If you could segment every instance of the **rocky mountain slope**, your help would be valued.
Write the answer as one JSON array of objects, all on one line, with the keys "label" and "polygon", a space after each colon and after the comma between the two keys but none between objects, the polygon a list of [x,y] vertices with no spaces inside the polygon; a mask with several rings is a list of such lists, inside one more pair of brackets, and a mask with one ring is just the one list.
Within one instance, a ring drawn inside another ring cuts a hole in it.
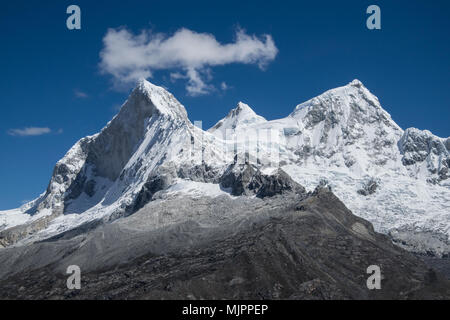
[{"label": "rocky mountain slope", "polygon": [[[327,187],[320,187],[309,194],[286,175],[278,173],[277,184],[267,180],[261,185],[268,189],[273,185],[291,186],[271,195],[255,197],[241,196],[234,198],[226,194],[212,196],[198,195],[181,195],[176,192],[159,191],[154,200],[132,215],[109,223],[99,223],[66,233],[39,243],[0,250],[0,299],[271,299],[450,299],[450,281],[444,278],[406,251],[394,245],[387,236],[376,233],[370,223],[352,214]],[[81,290],[67,290],[65,269],[70,265],[78,265],[82,271]],[[366,271],[369,265],[379,265],[382,277],[380,290],[368,290],[366,282],[369,275]],[[243,193],[251,191],[246,176],[258,177],[258,172],[236,178],[234,186],[244,185]]]},{"label": "rocky mountain slope", "polygon": [[[277,177],[286,175],[310,192],[318,185],[328,185],[355,214],[372,222],[376,230],[389,235],[400,245],[410,250],[440,256],[448,255],[450,251],[450,186],[448,169],[450,165],[450,140],[437,137],[428,132],[415,129],[402,130],[381,106],[377,98],[357,79],[345,86],[331,90],[300,105],[286,118],[268,121],[258,115],[242,102],[210,130],[204,131],[192,125],[183,106],[167,91],[142,80],[113,120],[98,134],[81,139],[57,164],[46,192],[37,199],[21,208],[0,213],[0,246],[22,245],[56,236],[95,220],[110,221],[131,215],[153,200],[159,191],[176,194],[245,196],[270,194],[288,189]],[[235,181],[241,181],[240,177],[248,178],[244,185],[236,186]],[[269,180],[272,186],[262,188]]]}]

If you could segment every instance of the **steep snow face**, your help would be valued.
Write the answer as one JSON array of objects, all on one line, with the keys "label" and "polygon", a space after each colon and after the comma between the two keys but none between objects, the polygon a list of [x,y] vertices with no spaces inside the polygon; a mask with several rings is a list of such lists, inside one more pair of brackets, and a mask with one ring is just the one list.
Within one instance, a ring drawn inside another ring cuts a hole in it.
[{"label": "steep snow face", "polygon": [[378,99],[365,88],[360,81],[354,80],[349,85],[331,90],[298,106],[290,116],[298,122],[297,131],[288,136],[288,144],[295,152],[303,164],[310,162],[323,166],[346,167],[352,172],[362,174],[377,174],[379,167],[395,169],[402,167],[398,165],[400,159],[396,143],[401,137],[403,132],[380,105]]},{"label": "steep snow face", "polygon": [[[83,194],[91,198],[96,194],[99,202],[104,194],[109,201],[117,199],[118,195],[113,195],[111,191],[124,184],[136,183],[141,179],[146,179],[142,175],[148,168],[152,169],[166,155],[162,146],[169,144],[171,139],[175,139],[188,129],[190,124],[184,109],[174,97],[164,89],[142,80],[122,107],[119,113],[99,134],[80,140],[55,167],[55,172],[42,205],[63,206],[66,212],[71,209],[77,211],[75,202]],[[87,210],[86,205],[82,205],[81,211]],[[98,201],[89,201],[93,204]]]},{"label": "steep snow face", "polygon": [[248,105],[242,102],[239,102],[236,108],[231,110],[227,116],[212,127],[208,132],[222,139],[226,138],[227,129],[230,133],[236,130],[245,130],[245,128],[255,124],[259,124],[267,122],[267,120],[261,116],[257,115]]},{"label": "steep snow face", "polygon": [[[390,116],[380,105],[378,99],[367,90],[357,79],[346,86],[331,90],[296,107],[294,111],[287,117],[280,120],[247,122],[243,125],[226,126],[227,132],[226,140],[234,140],[238,151],[242,153],[246,152],[258,159],[260,164],[264,164],[266,158],[275,159],[280,165],[293,163],[303,167],[324,167],[347,168],[349,172],[362,176],[368,174],[377,174],[381,168],[386,169],[399,170],[406,174],[406,170],[402,164],[397,144],[403,134],[403,130],[392,120]],[[208,131],[216,134],[217,130],[229,123],[230,114]]]}]

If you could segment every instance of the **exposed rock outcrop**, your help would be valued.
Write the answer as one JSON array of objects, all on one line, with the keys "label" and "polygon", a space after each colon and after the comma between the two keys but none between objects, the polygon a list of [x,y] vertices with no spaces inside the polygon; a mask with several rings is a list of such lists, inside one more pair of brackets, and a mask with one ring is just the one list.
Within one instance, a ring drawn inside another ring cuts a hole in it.
[{"label": "exposed rock outcrop", "polygon": [[242,164],[240,165],[235,163],[229,166],[219,181],[222,188],[229,189],[234,196],[247,195],[255,195],[260,198],[271,197],[286,192],[292,192],[300,195],[306,193],[306,189],[291,179],[292,178],[281,169],[276,169],[276,172],[269,174],[265,174],[255,167],[249,164]]},{"label": "exposed rock outcrop", "polygon": [[448,141],[435,136],[426,130],[419,130],[415,128],[408,128],[405,132],[398,144],[402,155],[402,161],[405,166],[416,166],[418,171],[422,163],[426,161],[426,167],[430,174],[436,176],[436,179],[430,178],[429,181],[434,182],[448,179],[450,176],[449,167],[450,169],[450,154],[448,146]]},{"label": "exposed rock outcrop", "polygon": [[375,193],[378,187],[378,183],[376,179],[372,178],[371,178],[366,181],[363,184],[362,188],[357,191],[359,195],[360,194],[366,196],[371,195]]}]

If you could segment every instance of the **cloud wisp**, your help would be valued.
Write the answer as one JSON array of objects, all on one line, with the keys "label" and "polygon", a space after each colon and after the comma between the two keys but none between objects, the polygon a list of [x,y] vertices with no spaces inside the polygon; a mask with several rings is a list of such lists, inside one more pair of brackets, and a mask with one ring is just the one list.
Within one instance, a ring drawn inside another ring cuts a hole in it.
[{"label": "cloud wisp", "polygon": [[12,136],[37,136],[51,133],[51,129],[47,127],[25,127],[27,128],[12,129],[8,130],[7,133]]},{"label": "cloud wisp", "polygon": [[74,92],[74,94],[77,98],[84,99],[89,97],[90,96],[86,93],[77,89],[75,89]]},{"label": "cloud wisp", "polygon": [[237,29],[234,42],[223,44],[217,41],[214,35],[207,33],[198,33],[185,28],[180,29],[170,36],[145,30],[136,36],[126,29],[109,29],[103,40],[103,48],[100,53],[100,68],[102,72],[113,76],[116,85],[128,85],[142,78],[151,78],[156,70],[171,70],[170,76],[173,81],[185,79],[187,93],[194,96],[209,93],[214,90],[214,86],[208,83],[211,79],[211,67],[220,66],[233,63],[254,64],[263,70],[276,57],[278,50],[271,35],[256,36],[247,34],[243,29]]}]

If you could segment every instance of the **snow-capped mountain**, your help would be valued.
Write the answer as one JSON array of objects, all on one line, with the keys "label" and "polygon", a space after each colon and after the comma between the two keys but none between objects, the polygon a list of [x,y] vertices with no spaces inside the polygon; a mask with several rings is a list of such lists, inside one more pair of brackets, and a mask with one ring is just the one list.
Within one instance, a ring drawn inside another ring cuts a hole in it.
[{"label": "snow-capped mountain", "polygon": [[[67,230],[82,223],[101,217],[126,214],[132,210],[137,200],[142,197],[148,181],[155,177],[164,182],[166,166],[168,171],[175,168],[171,163],[193,162],[198,160],[192,151],[201,148],[202,131],[191,124],[187,117],[185,109],[169,92],[146,81],[141,81],[134,90],[119,112],[99,134],[80,139],[56,165],[47,190],[37,199],[17,210],[6,211],[0,214],[0,229],[6,229],[29,222],[39,230],[44,229],[38,237],[56,234]],[[210,152],[209,144],[205,143],[204,153]]]},{"label": "snow-capped mountain", "polygon": [[239,102],[235,109],[232,109],[226,117],[218,122],[211,128],[207,131],[222,139],[227,139],[226,135],[227,131],[232,132],[238,130],[244,130],[248,127],[255,124],[259,124],[267,122],[265,118],[256,114],[248,105],[243,103],[244,102]]},{"label": "snow-capped mountain", "polygon": [[247,105],[241,103],[207,132],[191,125],[184,108],[169,92],[146,81],[140,82],[118,114],[100,133],[82,139],[57,163],[47,191],[36,200],[16,210],[0,212],[0,231],[3,230],[3,244],[9,245],[18,241],[27,242],[55,235],[95,219],[112,219],[131,214],[151,201],[159,193],[183,194],[187,192],[212,197],[226,193],[227,188],[220,184],[230,165],[241,159],[266,175],[278,174],[280,168],[300,184],[311,190],[319,184],[329,184],[333,190],[354,213],[372,222],[377,230],[389,234],[398,242],[410,249],[420,251],[431,251],[439,255],[449,253],[450,217],[450,154],[450,140],[437,137],[428,132],[415,129],[402,130],[381,106],[377,98],[357,79],[345,86],[330,90],[300,105],[286,118],[269,121],[258,115]]}]

